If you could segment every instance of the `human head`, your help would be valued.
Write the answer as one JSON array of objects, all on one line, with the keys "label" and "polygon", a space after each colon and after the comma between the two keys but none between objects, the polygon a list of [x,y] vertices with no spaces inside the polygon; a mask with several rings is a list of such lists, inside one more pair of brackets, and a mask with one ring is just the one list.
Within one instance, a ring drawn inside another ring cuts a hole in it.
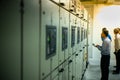
[{"label": "human head", "polygon": [[106,38],[108,35],[108,30],[104,30],[101,35],[102,38]]},{"label": "human head", "polygon": [[102,32],[108,29],[104,28],[106,27],[102,28]]},{"label": "human head", "polygon": [[119,33],[119,29],[117,28],[114,29],[114,34],[118,34]]}]

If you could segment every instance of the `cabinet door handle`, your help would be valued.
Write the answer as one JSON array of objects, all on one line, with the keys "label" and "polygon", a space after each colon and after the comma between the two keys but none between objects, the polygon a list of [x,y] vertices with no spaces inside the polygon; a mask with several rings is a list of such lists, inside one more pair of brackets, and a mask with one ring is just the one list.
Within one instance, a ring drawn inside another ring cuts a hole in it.
[{"label": "cabinet door handle", "polygon": [[62,6],[65,6],[65,4],[61,2],[62,3],[58,3]]},{"label": "cabinet door handle", "polygon": [[78,54],[74,55],[77,56],[78,56]]},{"label": "cabinet door handle", "polygon": [[82,52],[82,50],[79,51]]},{"label": "cabinet door handle", "polygon": [[69,64],[73,62],[72,60],[69,60]]},{"label": "cabinet door handle", "polygon": [[61,68],[59,71],[59,73],[63,72],[64,70],[64,68]]}]

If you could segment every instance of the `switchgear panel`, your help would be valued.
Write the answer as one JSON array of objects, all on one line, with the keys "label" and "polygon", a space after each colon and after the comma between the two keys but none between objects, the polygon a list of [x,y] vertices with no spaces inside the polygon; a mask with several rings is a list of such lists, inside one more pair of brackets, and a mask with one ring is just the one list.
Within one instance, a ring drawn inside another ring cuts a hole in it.
[{"label": "switchgear panel", "polygon": [[46,28],[46,59],[47,59],[56,54],[56,37],[57,33],[56,26],[47,25]]},{"label": "switchgear panel", "polygon": [[64,27],[62,27],[62,50],[63,50],[67,49],[68,45],[67,46],[68,42],[68,28]]},{"label": "switchgear panel", "polygon": [[84,39],[86,39],[86,30],[84,28]]},{"label": "switchgear panel", "polygon": [[83,33],[83,28],[81,28],[81,41],[83,41],[83,35],[84,31]]},{"label": "switchgear panel", "polygon": [[85,30],[86,34],[85,37],[86,35],[86,39],[88,34],[87,32],[87,29]]},{"label": "switchgear panel", "polygon": [[75,26],[72,26],[71,29],[71,46],[72,48],[75,44]]},{"label": "switchgear panel", "polygon": [[80,27],[77,27],[77,43],[81,42],[80,41]]},{"label": "switchgear panel", "polygon": [[87,31],[88,30],[84,29],[84,39],[88,38],[87,37]]}]

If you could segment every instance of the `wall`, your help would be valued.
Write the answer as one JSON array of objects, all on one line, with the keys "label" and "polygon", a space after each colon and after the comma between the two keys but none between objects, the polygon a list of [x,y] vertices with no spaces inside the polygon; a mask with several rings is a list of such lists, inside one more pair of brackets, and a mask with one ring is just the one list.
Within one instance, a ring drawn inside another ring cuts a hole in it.
[{"label": "wall", "polygon": [[[114,52],[114,34],[113,31],[115,27],[114,26],[113,27],[112,26],[102,26],[102,24],[99,23],[98,19],[97,19],[97,16],[100,11],[100,9],[101,9],[103,8],[106,7],[105,5],[100,5],[100,6],[97,6],[98,8],[97,10],[94,10],[95,16],[94,16],[94,27],[93,27],[93,43],[95,43],[95,44],[100,44],[101,45],[102,44],[101,38],[100,38],[101,36],[100,35],[101,35],[101,32],[103,27],[106,27],[108,30],[110,35],[111,35],[112,38],[112,42],[111,42],[111,65],[115,65],[115,62],[114,61],[115,61],[115,57],[113,53]],[[92,62],[100,62],[100,57],[102,56],[100,55],[100,51],[94,47],[92,48],[93,49],[93,54],[92,54],[92,57],[91,60]],[[99,63],[97,65],[99,65]],[[114,63],[113,62],[114,62]],[[96,64],[96,63],[95,63]]]},{"label": "wall", "polygon": [[[23,0],[10,0],[12,1],[5,0],[1,0],[0,3],[0,11],[1,9],[0,16],[0,21],[1,21],[0,25],[1,41],[0,39],[1,44],[0,55],[0,72],[1,74],[0,79],[3,80],[39,80],[39,66],[40,68],[39,61],[39,43],[40,45],[39,38],[39,0],[33,0],[35,1],[29,0],[24,0],[23,5],[21,5],[21,1]],[[24,13],[21,12],[21,8],[24,12]]]},{"label": "wall", "polygon": [[0,40],[1,38],[0,42],[1,46],[0,53],[0,66],[1,64],[0,68],[1,76],[0,75],[1,80],[20,80],[21,76],[20,71],[21,73],[21,65],[20,67],[21,63],[20,64],[21,57],[20,59],[21,51],[21,40],[20,23],[20,17],[19,8],[20,10],[19,4],[19,0],[15,0],[9,1],[6,2],[6,0],[2,0],[1,2],[0,0],[0,11],[1,9],[0,16],[0,22],[1,20],[0,24],[1,28],[0,26]]}]

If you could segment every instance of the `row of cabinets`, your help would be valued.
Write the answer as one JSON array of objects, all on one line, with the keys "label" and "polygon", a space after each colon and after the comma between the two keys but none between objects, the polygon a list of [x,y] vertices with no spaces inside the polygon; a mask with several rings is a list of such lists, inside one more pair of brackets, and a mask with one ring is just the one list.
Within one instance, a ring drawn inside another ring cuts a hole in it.
[{"label": "row of cabinets", "polygon": [[49,0],[56,4],[65,9],[71,13],[82,19],[87,21],[87,12],[84,7],[84,6],[80,4],[82,3],[78,0]]},{"label": "row of cabinets", "polygon": [[[80,53],[81,53],[81,56],[78,57],[78,59],[82,56],[83,56],[84,59],[84,53],[87,53],[86,49],[85,50],[86,52],[84,52],[83,47],[84,49],[86,44],[87,46],[87,22],[82,20],[64,9],[52,2],[53,1],[47,0],[42,0],[41,19],[41,46],[40,50],[41,56],[40,60],[41,62],[41,69],[40,73],[41,79],[43,79],[47,77],[47,76],[51,74],[52,71],[53,75],[55,73],[53,72],[56,68],[58,69],[57,72],[55,72],[57,74],[59,70],[60,69],[62,69],[60,73],[64,75],[63,72],[68,73],[70,73],[67,71],[67,72],[63,70],[69,70],[67,69],[71,66],[67,65],[67,67],[64,66],[64,68],[68,68],[66,69],[60,68],[58,67],[63,67],[63,65],[64,61],[66,64],[68,60],[69,62],[69,58],[73,57],[73,60],[76,60],[77,58],[75,57],[74,59],[73,54],[75,54],[74,56]],[[77,60],[80,61],[79,65],[84,65],[80,63],[84,62],[82,60]],[[76,74],[73,69],[75,69],[75,67],[72,67],[73,72],[70,72]],[[50,77],[50,79],[53,79],[52,75]],[[80,75],[81,72],[82,71],[78,71]],[[83,53],[81,52],[82,50],[83,52]],[[73,75],[72,75],[73,77],[75,76]],[[59,65],[61,65],[62,63],[62,66]],[[63,78],[65,78],[64,76]],[[63,80],[62,78],[61,80]],[[65,80],[67,80],[66,78]],[[74,64],[74,61],[73,62]]]},{"label": "row of cabinets", "polygon": [[87,67],[86,68],[87,64],[87,56],[86,58],[87,54],[86,52],[85,54],[85,49],[82,50],[84,51],[77,52],[75,53],[67,59],[65,61],[52,71],[46,76],[41,80],[81,80],[83,78],[84,72],[85,71]]}]

